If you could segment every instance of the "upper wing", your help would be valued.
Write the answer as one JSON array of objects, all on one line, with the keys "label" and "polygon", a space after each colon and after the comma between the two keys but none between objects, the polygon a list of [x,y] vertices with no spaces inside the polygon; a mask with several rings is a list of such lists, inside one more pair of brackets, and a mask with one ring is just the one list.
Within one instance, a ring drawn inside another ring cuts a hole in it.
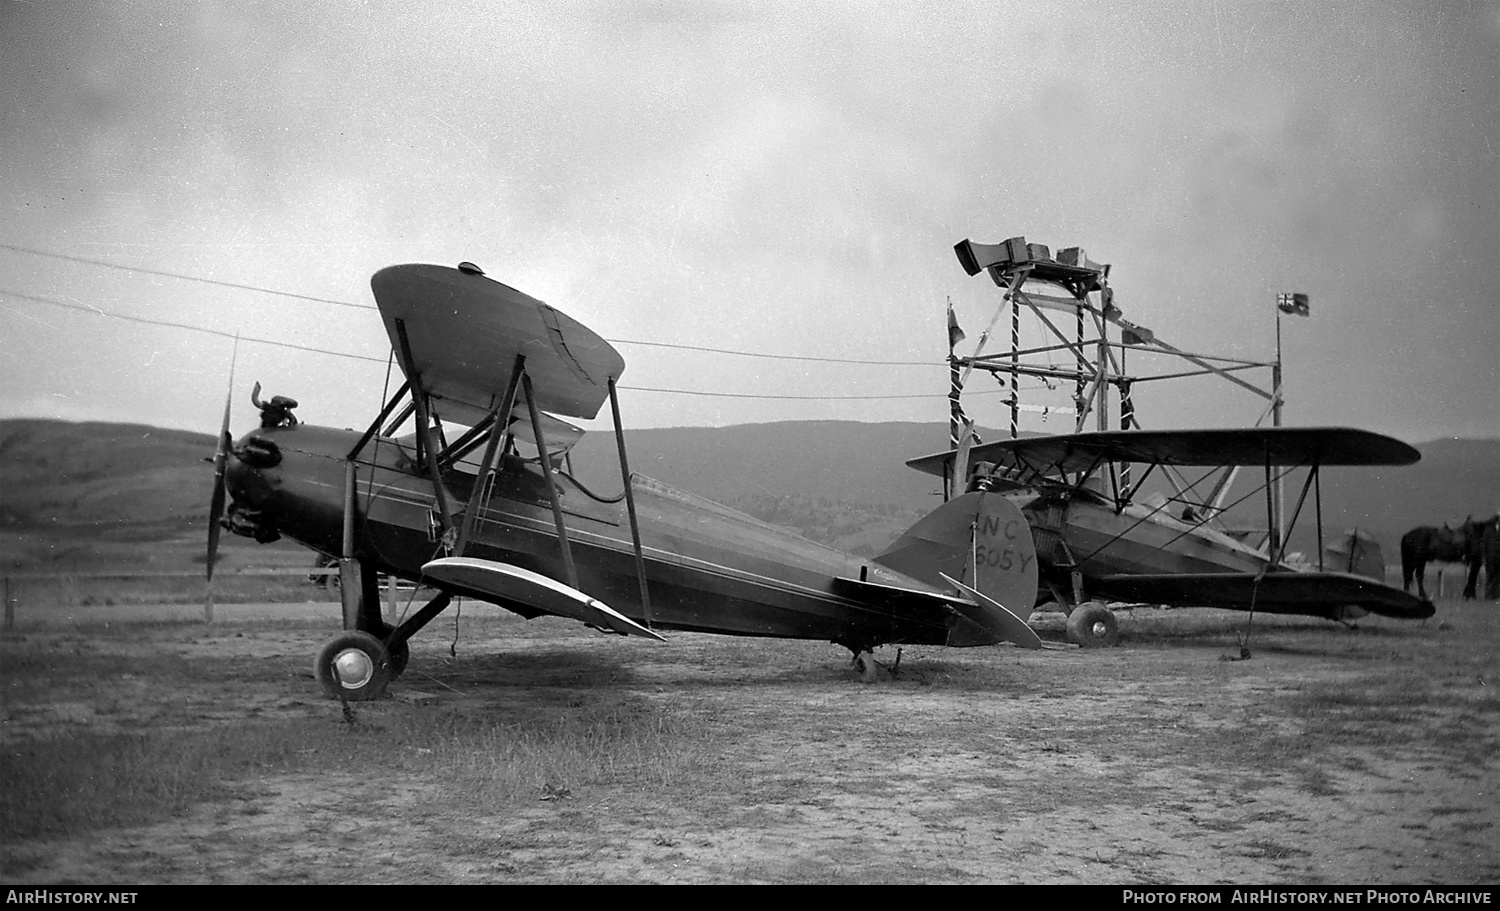
[{"label": "upper wing", "polygon": [[555,308],[471,270],[424,264],[407,264],[383,268],[372,277],[371,285],[391,342],[398,352],[402,350],[396,322],[404,324],[412,362],[402,370],[418,374],[423,389],[439,400],[440,412],[454,421],[472,426],[494,410],[506,390],[517,354],[526,356],[526,370],[533,380],[536,403],[541,410],[579,418],[594,418],[608,395],[607,380],[620,378],[625,362],[616,350],[593,331]]},{"label": "upper wing", "polygon": [[1090,587],[1108,599],[1163,604],[1311,615],[1338,618],[1343,607],[1354,606],[1370,612],[1403,619],[1424,619],[1435,614],[1433,603],[1366,577],[1336,572],[1273,572],[1258,576],[1246,573],[1166,574],[1111,574],[1089,579]]},{"label": "upper wing", "polygon": [[510,564],[474,558],[451,557],[437,559],[424,565],[423,574],[444,587],[456,588],[479,596],[519,603],[541,611],[578,620],[588,625],[624,634],[640,635],[665,642],[661,636],[586,594],[548,577]]},{"label": "upper wing", "polygon": [[[1090,470],[1105,461],[1132,462],[1179,466],[1218,467],[1234,465],[1252,466],[1407,465],[1420,460],[1420,452],[1400,440],[1370,431],[1348,428],[1270,428],[1107,431],[1010,439],[971,448],[969,461],[990,461],[1003,467],[1048,472],[1073,472]],[[907,464],[929,474],[945,475],[955,454],[950,451],[908,460]]]}]

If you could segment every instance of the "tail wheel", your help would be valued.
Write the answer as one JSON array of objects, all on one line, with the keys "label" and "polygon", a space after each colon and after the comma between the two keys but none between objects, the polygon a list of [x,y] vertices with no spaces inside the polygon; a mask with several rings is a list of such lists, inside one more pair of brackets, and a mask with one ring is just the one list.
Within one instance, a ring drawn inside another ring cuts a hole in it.
[{"label": "tail wheel", "polygon": [[1105,648],[1117,646],[1118,640],[1118,631],[1116,618],[1110,610],[1097,602],[1087,602],[1077,606],[1067,617],[1067,632],[1069,641],[1073,642],[1084,648]]},{"label": "tail wheel", "polygon": [[368,632],[350,630],[341,633],[327,642],[319,652],[314,666],[315,676],[326,695],[332,698],[341,697],[353,701],[369,701],[380,697],[393,675],[393,665],[390,655],[380,640]]}]

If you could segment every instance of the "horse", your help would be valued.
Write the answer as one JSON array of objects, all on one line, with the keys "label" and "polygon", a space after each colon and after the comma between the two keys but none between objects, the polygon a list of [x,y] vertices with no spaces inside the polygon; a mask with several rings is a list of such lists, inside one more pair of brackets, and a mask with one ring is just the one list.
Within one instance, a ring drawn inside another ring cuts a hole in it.
[{"label": "horse", "polygon": [[[1410,591],[1411,582],[1415,575],[1419,597],[1427,599],[1424,582],[1425,567],[1428,562],[1467,562],[1472,550],[1469,541],[1472,522],[1466,518],[1465,523],[1456,530],[1445,525],[1440,528],[1425,526],[1414,528],[1403,535],[1400,544],[1402,568],[1403,590]],[[1466,597],[1473,597],[1472,592],[1468,590]]]},{"label": "horse", "polygon": [[1470,567],[1465,590],[1465,598],[1477,598],[1477,582],[1481,567],[1486,575],[1485,600],[1500,600],[1500,514],[1482,522],[1466,523],[1468,535],[1468,553],[1465,558]]}]

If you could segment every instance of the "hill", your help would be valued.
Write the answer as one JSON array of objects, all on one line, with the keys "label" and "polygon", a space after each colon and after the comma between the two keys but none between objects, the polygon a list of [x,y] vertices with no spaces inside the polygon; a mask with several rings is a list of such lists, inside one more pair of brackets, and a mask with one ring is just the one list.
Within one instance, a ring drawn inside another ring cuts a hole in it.
[{"label": "hill", "polygon": [[[947,423],[863,423],[835,421],[774,423],[713,428],[665,428],[626,432],[632,469],[856,553],[873,553],[938,502],[938,481],[904,466],[905,459],[946,448]],[[201,536],[211,480],[212,436],[136,425],[14,420],[0,422],[0,529],[8,533],[6,564],[17,565],[23,543],[63,533],[120,540]],[[1422,444],[1423,460],[1413,467],[1375,469],[1331,468],[1323,472],[1323,515],[1330,532],[1355,525],[1376,536],[1393,562],[1400,533],[1413,525],[1455,523],[1500,511],[1500,440],[1449,439]],[[594,432],[578,443],[574,462],[581,478],[604,493],[620,489],[613,435]],[[1292,546],[1311,551],[1312,501],[1304,507],[1304,532]],[[1261,502],[1252,496],[1244,515],[1258,522]],[[1287,508],[1292,509],[1300,484],[1288,484]]]},{"label": "hill", "polygon": [[[673,428],[627,431],[626,438],[631,469],[704,496],[725,501],[749,497],[800,497],[910,508],[932,508],[939,501],[940,481],[906,467],[907,459],[948,448],[947,423],[796,422],[792,421],[714,428]],[[576,448],[575,464],[603,483],[608,479],[619,485],[615,444],[611,434],[596,432],[585,437]]]},{"label": "hill", "polygon": [[212,471],[203,461],[214,453],[213,436],[132,424],[75,423],[41,420],[11,420],[0,422],[0,528],[32,528],[52,526],[132,527],[138,530],[201,521],[211,491]]}]

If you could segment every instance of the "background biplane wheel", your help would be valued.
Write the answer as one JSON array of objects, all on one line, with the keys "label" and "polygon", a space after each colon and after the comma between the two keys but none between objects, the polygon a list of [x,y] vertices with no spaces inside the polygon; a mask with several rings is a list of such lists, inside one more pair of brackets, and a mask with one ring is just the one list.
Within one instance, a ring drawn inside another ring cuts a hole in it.
[{"label": "background biplane wheel", "polygon": [[[392,662],[381,641],[369,633],[350,629],[329,640],[320,651],[315,662],[315,676],[325,693],[332,699],[339,696],[352,701],[368,701],[380,697],[392,676]],[[335,667],[339,671],[335,678]]]},{"label": "background biplane wheel", "polygon": [[1118,639],[1117,621],[1113,613],[1098,602],[1087,602],[1077,606],[1067,617],[1067,632],[1069,641],[1073,642],[1084,648],[1103,648],[1116,646]]}]

